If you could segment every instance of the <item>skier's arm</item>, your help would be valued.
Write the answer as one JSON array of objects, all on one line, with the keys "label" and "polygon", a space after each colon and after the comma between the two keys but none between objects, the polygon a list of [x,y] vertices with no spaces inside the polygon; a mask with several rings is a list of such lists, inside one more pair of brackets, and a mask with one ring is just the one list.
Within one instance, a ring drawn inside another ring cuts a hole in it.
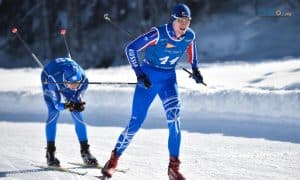
[{"label": "skier's arm", "polygon": [[77,102],[82,102],[83,100],[83,98],[88,87],[88,84],[89,82],[85,75],[83,75],[83,79],[81,84],[80,84],[76,93],[76,100],[73,101]]},{"label": "skier's arm", "polygon": [[159,34],[157,29],[156,28],[152,28],[150,31],[140,36],[128,44],[129,45],[125,48],[125,52],[128,60],[135,72],[137,76],[139,76],[143,74],[143,72],[140,67],[138,53],[138,51],[140,51],[148,46],[150,46],[156,44],[159,38]]},{"label": "skier's arm", "polygon": [[194,39],[189,45],[187,49],[188,59],[188,61],[191,65],[193,70],[194,69],[198,69],[198,64],[197,66],[198,61],[197,58],[197,54],[196,43]]},{"label": "skier's arm", "polygon": [[197,62],[198,64],[197,57],[197,51],[196,47],[195,38],[189,45],[187,49],[188,59],[188,60],[192,67],[193,73],[192,72],[192,77],[196,82],[197,83],[201,83],[205,85],[206,85],[203,81],[203,77],[199,69],[198,68]]},{"label": "skier's arm", "polygon": [[53,82],[48,84],[49,93],[47,93],[48,95],[51,99],[53,103],[55,108],[60,111],[64,110],[65,108],[65,103],[61,103],[60,100],[61,102],[61,96],[59,92],[59,89],[58,84],[54,83],[56,82],[54,78],[51,76],[48,77],[48,82]]}]

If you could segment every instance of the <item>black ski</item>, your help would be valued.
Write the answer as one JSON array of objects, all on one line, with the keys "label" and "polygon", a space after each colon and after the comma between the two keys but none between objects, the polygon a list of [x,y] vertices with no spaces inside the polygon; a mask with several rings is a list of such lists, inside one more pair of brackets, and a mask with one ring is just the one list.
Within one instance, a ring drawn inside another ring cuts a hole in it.
[{"label": "black ski", "polygon": [[[91,165],[87,165],[83,163],[80,163],[68,162],[68,164],[81,167],[84,168],[92,168],[101,169],[105,166],[99,165],[99,164],[95,166]],[[114,170],[117,172],[124,173],[125,173],[130,169],[120,169],[118,168]]]},{"label": "black ski", "polygon": [[99,179],[102,180],[109,180],[110,178],[106,176],[94,176],[94,177]]},{"label": "black ski", "polygon": [[83,172],[80,172],[74,171],[68,168],[60,167],[52,166],[42,165],[32,164],[32,166],[47,170],[52,170],[56,171],[65,172],[69,173],[83,176],[87,174],[88,173],[87,171]]}]

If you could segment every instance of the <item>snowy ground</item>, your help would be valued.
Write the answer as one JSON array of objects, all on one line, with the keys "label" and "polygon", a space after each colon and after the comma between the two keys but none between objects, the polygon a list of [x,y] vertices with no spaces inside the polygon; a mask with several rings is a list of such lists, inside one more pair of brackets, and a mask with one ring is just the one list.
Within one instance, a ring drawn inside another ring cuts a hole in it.
[{"label": "snowy ground", "polygon": [[[181,169],[188,179],[300,179],[300,78],[300,61],[296,59],[277,62],[251,63],[203,64],[201,70],[208,87],[196,84],[188,78],[186,73],[178,68],[177,75],[180,93],[183,104],[181,121],[183,129],[181,155],[182,165]],[[46,109],[43,101],[39,79],[40,69],[16,69],[12,70],[0,69],[1,77],[0,100],[0,178],[14,179],[93,179],[100,175],[100,171],[89,169],[88,175],[82,176],[52,171],[41,170],[32,166],[31,163],[45,164],[45,148],[44,121],[46,117]],[[133,91],[133,87],[91,85],[86,95],[87,107],[85,116],[88,126],[88,133],[92,152],[102,165],[107,160],[119,134],[129,119]],[[125,174],[116,173],[112,179],[167,179],[167,166],[168,160],[166,123],[160,102],[157,98],[151,108],[146,121],[121,159],[118,167],[131,169]],[[66,162],[80,162],[79,147],[68,112],[64,112],[59,121],[57,139],[57,154],[64,167],[73,167]],[[102,70],[96,69],[86,70],[90,81],[114,81],[135,82],[135,77],[129,66],[125,66]],[[80,168],[75,171],[85,171]]]}]

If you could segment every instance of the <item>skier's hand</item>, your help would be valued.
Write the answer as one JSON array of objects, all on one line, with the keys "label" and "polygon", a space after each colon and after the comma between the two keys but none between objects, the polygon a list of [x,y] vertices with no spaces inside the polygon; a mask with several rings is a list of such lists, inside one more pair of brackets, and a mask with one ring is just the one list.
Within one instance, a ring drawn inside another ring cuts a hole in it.
[{"label": "skier's hand", "polygon": [[144,72],[143,74],[142,74],[137,77],[138,85],[139,85],[147,89],[151,87],[151,82],[148,77]]},{"label": "skier's hand", "polygon": [[74,106],[74,111],[76,111],[80,112],[84,111],[85,107],[84,107],[86,103],[87,102],[82,101],[81,102],[75,103]]},{"label": "skier's hand", "polygon": [[75,111],[80,112],[84,111],[85,107],[84,107],[86,103],[86,102],[83,101],[77,102],[68,101],[68,102],[64,104],[65,108],[65,109],[69,109],[70,113],[71,112]]},{"label": "skier's hand", "polygon": [[203,85],[204,81],[203,83],[203,77],[200,72],[197,68],[196,68],[193,69],[192,77],[196,82],[197,84],[202,83]]},{"label": "skier's hand", "polygon": [[71,101],[69,101],[65,103],[64,104],[65,109],[70,109],[68,110],[72,112],[73,110],[74,112],[75,104],[75,103]]}]

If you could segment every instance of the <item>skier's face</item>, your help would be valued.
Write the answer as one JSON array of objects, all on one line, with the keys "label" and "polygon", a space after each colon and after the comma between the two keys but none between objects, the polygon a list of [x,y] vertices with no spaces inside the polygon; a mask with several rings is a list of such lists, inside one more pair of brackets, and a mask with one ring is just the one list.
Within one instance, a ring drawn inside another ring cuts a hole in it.
[{"label": "skier's face", "polygon": [[185,34],[187,30],[189,27],[191,19],[187,18],[176,18],[173,22],[173,26],[176,36],[179,37]]},{"label": "skier's face", "polygon": [[79,85],[79,83],[67,83],[67,87],[70,88],[70,89],[75,91],[75,89],[76,91]]}]

